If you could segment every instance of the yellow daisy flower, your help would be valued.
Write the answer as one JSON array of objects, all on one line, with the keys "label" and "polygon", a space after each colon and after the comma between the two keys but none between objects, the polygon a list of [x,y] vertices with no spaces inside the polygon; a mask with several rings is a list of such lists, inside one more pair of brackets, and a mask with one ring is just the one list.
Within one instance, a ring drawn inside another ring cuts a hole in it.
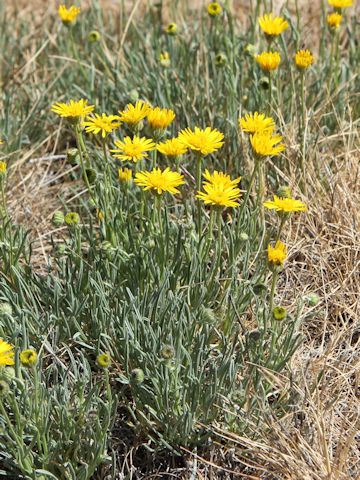
[{"label": "yellow daisy flower", "polygon": [[161,65],[163,65],[165,67],[169,67],[171,63],[170,55],[169,52],[162,52],[161,54],[160,52],[160,57],[159,57]]},{"label": "yellow daisy flower", "polygon": [[187,147],[177,138],[173,138],[164,142],[158,143],[157,148],[157,150],[161,153],[166,156],[175,157],[185,154],[187,150]]},{"label": "yellow daisy flower", "polygon": [[235,187],[241,178],[231,180],[229,176],[220,172],[215,172],[211,175],[207,170],[204,177],[212,181],[203,182],[203,188],[204,192],[198,191],[196,197],[203,201],[205,204],[217,207],[238,207],[239,205],[238,199],[241,193],[239,188]]},{"label": "yellow daisy flower", "polygon": [[256,61],[262,70],[269,72],[275,70],[279,67],[281,61],[281,57],[279,53],[280,52],[263,52],[255,57]]},{"label": "yellow daisy flower", "polygon": [[1,176],[5,175],[7,170],[7,166],[6,162],[2,161],[0,161],[0,176]]},{"label": "yellow daisy flower", "polygon": [[143,120],[147,116],[148,112],[151,107],[143,101],[140,100],[136,102],[135,106],[131,104],[127,105],[125,110],[119,112],[120,116],[119,121],[127,123],[131,125],[136,125]]},{"label": "yellow daisy flower", "polygon": [[208,12],[210,16],[214,16],[213,17],[221,15],[222,11],[222,9],[221,5],[217,2],[212,2],[208,4],[207,9]]},{"label": "yellow daisy flower", "polygon": [[71,6],[68,10],[65,5],[60,5],[58,9],[58,14],[61,20],[64,24],[70,24],[75,22],[76,18],[80,12],[81,10],[79,7]]},{"label": "yellow daisy flower", "polygon": [[250,114],[245,114],[245,116],[239,119],[239,126],[242,131],[250,133],[255,133],[267,131],[267,132],[272,133],[275,127],[275,123],[272,117],[268,117],[262,113],[255,112]]},{"label": "yellow daisy flower", "polygon": [[110,133],[120,126],[119,116],[113,115],[107,115],[104,113],[100,114],[102,115],[96,114],[93,116],[87,117],[87,121],[83,122],[86,132],[91,133],[98,135],[100,132],[103,139]]},{"label": "yellow daisy flower", "polygon": [[351,7],[353,4],[353,0],[328,0],[329,5],[335,8],[341,9],[344,8]]},{"label": "yellow daisy flower", "polygon": [[252,148],[256,155],[264,157],[277,155],[285,149],[285,146],[282,144],[278,144],[282,141],[283,137],[279,135],[272,135],[271,132],[265,132],[256,133],[250,136],[250,141]]},{"label": "yellow daisy flower", "polygon": [[119,159],[123,161],[131,161],[135,163],[144,158],[148,156],[146,152],[156,149],[156,144],[152,140],[144,137],[141,138],[135,135],[132,140],[129,136],[124,138],[124,141],[116,140],[114,145],[119,148],[110,151],[115,154],[114,157]]},{"label": "yellow daisy flower", "polygon": [[287,248],[285,244],[278,240],[273,248],[269,243],[267,252],[268,254],[268,262],[273,265],[278,266],[282,266],[286,258],[287,254]]},{"label": "yellow daisy flower", "polygon": [[273,201],[268,201],[264,202],[264,206],[269,209],[281,213],[287,213],[301,211],[306,211],[307,209],[306,205],[300,201],[292,198],[284,197],[284,198],[274,195]]},{"label": "yellow daisy flower", "polygon": [[337,12],[334,12],[327,16],[327,23],[330,28],[335,29],[339,28],[340,25],[342,21],[342,15]]},{"label": "yellow daisy flower", "polygon": [[170,35],[175,35],[178,31],[178,27],[176,23],[169,23],[164,29],[165,33],[169,34]]},{"label": "yellow daisy flower", "polygon": [[135,178],[135,183],[144,189],[145,191],[150,190],[160,195],[166,192],[173,194],[179,193],[179,191],[176,187],[185,183],[183,179],[183,175],[179,174],[178,172],[174,172],[167,168],[163,171],[160,170],[160,168],[155,168],[151,171],[143,171],[136,173]]},{"label": "yellow daisy flower", "polygon": [[38,355],[37,355],[36,351],[35,351],[31,349],[26,349],[21,352],[19,357],[20,361],[23,366],[30,367],[36,364],[37,362]]},{"label": "yellow daisy flower", "polygon": [[204,184],[210,184],[219,188],[223,188],[224,190],[237,187],[242,177],[238,177],[232,180],[229,175],[215,170],[212,174],[206,169],[203,175],[205,179]]},{"label": "yellow daisy flower", "polygon": [[132,170],[128,168],[119,168],[118,171],[118,176],[119,180],[123,182],[130,183],[132,178]]},{"label": "yellow daisy flower", "polygon": [[2,339],[0,339],[0,366],[14,365],[14,357],[13,346],[9,344]]},{"label": "yellow daisy flower", "polygon": [[180,132],[178,139],[185,145],[192,150],[200,152],[204,156],[214,152],[223,146],[224,142],[223,141],[224,135],[216,129],[212,129],[208,127],[203,130],[197,127],[195,127],[194,131],[188,128]]},{"label": "yellow daisy flower", "polygon": [[157,108],[152,108],[148,111],[147,115],[147,119],[149,124],[152,129],[157,130],[161,130],[165,129],[172,123],[175,118],[175,114],[172,110],[163,108],[155,107]]},{"label": "yellow daisy flower", "polygon": [[290,26],[284,18],[278,16],[274,17],[272,13],[269,14],[266,14],[258,18],[258,20],[260,27],[265,34],[270,37],[274,37],[279,35]]},{"label": "yellow daisy flower", "polygon": [[77,119],[82,118],[88,115],[92,112],[95,107],[92,105],[88,105],[88,101],[84,99],[80,99],[79,101],[70,100],[68,103],[64,103],[58,102],[52,105],[51,111],[55,113],[61,117],[72,119]]},{"label": "yellow daisy flower", "polygon": [[308,50],[300,50],[296,52],[295,59],[295,63],[297,67],[301,70],[304,70],[310,67],[314,62],[314,58],[310,51]]}]

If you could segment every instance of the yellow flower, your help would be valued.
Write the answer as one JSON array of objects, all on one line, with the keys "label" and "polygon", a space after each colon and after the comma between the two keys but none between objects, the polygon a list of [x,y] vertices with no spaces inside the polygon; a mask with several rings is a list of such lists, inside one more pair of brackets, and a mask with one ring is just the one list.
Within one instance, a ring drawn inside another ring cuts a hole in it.
[{"label": "yellow flower", "polygon": [[87,117],[87,121],[83,122],[86,132],[91,133],[98,135],[100,132],[103,139],[106,137],[108,133],[110,133],[118,127],[120,126],[119,116],[113,115],[107,115],[103,113],[100,115],[96,114],[93,116]]},{"label": "yellow flower", "polygon": [[0,176],[6,175],[5,174],[7,170],[7,166],[6,162],[0,161]]},{"label": "yellow flower", "polygon": [[169,52],[164,52],[160,53],[160,63],[165,67],[169,67],[171,63],[170,55]]},{"label": "yellow flower", "polygon": [[155,107],[157,108],[152,108],[148,111],[147,115],[147,119],[149,124],[152,129],[157,130],[161,130],[165,129],[172,123],[175,118],[175,114],[172,110],[163,108]]},{"label": "yellow flower", "polygon": [[0,145],[4,144],[5,142],[4,141],[0,139]]},{"label": "yellow flower", "polygon": [[157,146],[157,150],[161,153],[166,156],[175,157],[185,154],[187,150],[187,147],[177,138],[173,138],[158,144]]},{"label": "yellow flower", "polygon": [[214,16],[213,17],[221,15],[222,11],[222,9],[221,5],[217,2],[212,2],[208,4],[207,10],[210,16]]},{"label": "yellow flower", "polygon": [[110,355],[109,355],[106,353],[102,353],[97,356],[96,361],[97,365],[102,368],[107,368],[110,366],[111,360]]},{"label": "yellow flower", "polygon": [[139,137],[135,135],[132,140],[129,136],[124,138],[124,141],[116,140],[114,145],[119,148],[111,150],[112,153],[115,153],[114,157],[124,161],[128,160],[135,163],[144,158],[148,156],[146,152],[156,149],[156,145],[151,139],[147,139],[144,137]]},{"label": "yellow flower", "polygon": [[148,112],[151,107],[143,101],[140,100],[136,102],[135,106],[131,104],[127,105],[125,110],[119,111],[120,117],[119,116],[120,121],[127,123],[131,125],[136,125],[140,122],[147,116]]},{"label": "yellow flower", "polygon": [[31,349],[26,349],[21,352],[19,357],[20,361],[23,366],[30,367],[36,364],[38,356],[36,352],[37,351],[35,351]]},{"label": "yellow flower", "polygon": [[76,18],[80,12],[81,10],[79,7],[71,6],[68,10],[65,5],[60,5],[58,9],[58,14],[61,20],[64,24],[70,24],[75,22]]},{"label": "yellow flower", "polygon": [[166,192],[170,192],[172,194],[179,193],[179,191],[176,187],[185,183],[183,179],[183,175],[179,174],[178,172],[174,172],[167,168],[163,171],[160,170],[160,168],[154,168],[151,172],[147,171],[143,171],[136,173],[135,178],[135,183],[140,186],[146,191],[151,190],[160,195]]},{"label": "yellow flower", "polygon": [[79,101],[70,100],[70,103],[62,103],[58,102],[51,106],[51,111],[62,117],[73,119],[80,119],[88,115],[93,111],[94,107],[93,105],[87,105],[88,101],[84,99],[80,99]]},{"label": "yellow flower", "polygon": [[232,180],[231,180],[230,176],[222,172],[220,172],[215,170],[212,174],[206,169],[203,175],[205,179],[204,184],[210,184],[219,188],[225,189],[238,187],[241,177],[238,177]]},{"label": "yellow flower", "polygon": [[329,27],[335,29],[339,28],[340,25],[342,20],[342,15],[337,12],[334,12],[327,16],[327,22]]},{"label": "yellow flower", "polygon": [[277,69],[280,64],[281,60],[281,55],[277,52],[262,52],[262,53],[256,56],[255,58],[258,64],[262,70],[269,72]]},{"label": "yellow flower", "polygon": [[265,34],[270,37],[274,37],[279,35],[290,26],[284,18],[276,16],[274,18],[271,12],[270,14],[266,14],[258,18],[259,25]]},{"label": "yellow flower", "polygon": [[308,50],[298,50],[295,56],[295,63],[298,68],[302,70],[309,68],[314,62],[314,58],[310,51]]},{"label": "yellow flower", "polygon": [[264,202],[264,206],[269,209],[272,209],[276,211],[281,213],[285,213],[301,211],[306,211],[307,209],[306,205],[300,201],[292,198],[282,198],[275,195],[273,201],[268,201]]},{"label": "yellow flower", "polygon": [[176,23],[169,23],[164,29],[165,32],[170,35],[175,35],[177,33],[178,29],[178,27]]},{"label": "yellow flower", "polygon": [[238,201],[240,194],[240,189],[236,185],[240,182],[240,177],[233,180],[227,175],[221,172],[215,171],[212,175],[206,170],[204,176],[207,181],[203,182],[203,188],[204,192],[198,191],[196,197],[202,200],[205,204],[217,207],[236,207],[240,205]]},{"label": "yellow flower", "polygon": [[250,142],[254,152],[259,156],[263,156],[263,157],[276,155],[283,151],[286,147],[282,144],[278,144],[282,141],[283,137],[279,135],[272,135],[270,131],[266,132],[257,132],[256,134],[250,136]]},{"label": "yellow flower", "polygon": [[335,8],[339,8],[338,9],[350,7],[353,5],[353,0],[328,0],[329,5]]},{"label": "yellow flower", "polygon": [[130,183],[132,178],[132,170],[128,168],[119,168],[118,171],[118,176],[119,180],[125,182]]},{"label": "yellow flower", "polygon": [[268,117],[262,113],[255,112],[252,114],[245,114],[245,116],[239,119],[239,127],[245,132],[251,133],[255,133],[267,131],[267,132],[272,133],[275,127],[275,123],[272,117]]},{"label": "yellow flower", "polygon": [[224,135],[216,129],[212,130],[209,126],[203,130],[197,127],[195,127],[194,131],[188,128],[181,131],[178,137],[179,140],[190,149],[200,152],[204,156],[214,152],[223,146],[224,142],[223,141]]},{"label": "yellow flower", "polygon": [[269,263],[278,266],[282,266],[286,258],[287,252],[287,248],[285,244],[278,240],[275,245],[275,247],[272,247],[269,243],[268,248],[268,259]]},{"label": "yellow flower", "polygon": [[0,366],[13,365],[14,365],[14,357],[13,346],[9,344],[2,339],[0,339]]}]

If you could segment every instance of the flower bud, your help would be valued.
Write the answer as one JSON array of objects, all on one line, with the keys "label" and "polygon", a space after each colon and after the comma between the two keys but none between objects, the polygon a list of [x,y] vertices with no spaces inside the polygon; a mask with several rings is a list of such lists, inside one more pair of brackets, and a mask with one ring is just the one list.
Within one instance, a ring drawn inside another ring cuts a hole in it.
[{"label": "flower bud", "polygon": [[101,251],[106,253],[112,251],[114,247],[110,241],[105,240],[101,243],[100,247]]},{"label": "flower bud", "polygon": [[242,232],[241,232],[239,236],[239,239],[242,241],[247,241],[249,238],[250,237],[246,234],[248,233]]},{"label": "flower bud", "polygon": [[0,161],[0,178],[5,176],[7,171],[7,166],[6,162]]},{"label": "flower bud", "polygon": [[37,363],[38,356],[36,352],[37,351],[35,351],[31,349],[26,349],[21,352],[19,357],[22,365],[29,368],[33,366]]},{"label": "flower bud", "polygon": [[132,370],[130,375],[131,377],[131,382],[137,385],[139,385],[143,383],[145,376],[143,370],[139,368],[136,368]]},{"label": "flower bud", "polygon": [[56,254],[59,255],[64,255],[66,252],[66,244],[64,243],[60,243],[56,245]]},{"label": "flower bud", "polygon": [[86,182],[85,174],[90,185],[94,184],[96,180],[97,176],[97,174],[95,170],[91,168],[87,168],[84,173],[83,176],[83,180]]},{"label": "flower bud", "polygon": [[103,354],[99,354],[96,359],[96,362],[98,366],[105,369],[109,367],[111,363],[111,356],[106,353],[101,353]]},{"label": "flower bud", "polygon": [[165,33],[166,33],[171,36],[173,36],[177,34],[178,32],[178,27],[176,23],[169,23],[164,29]]},{"label": "flower bud", "polygon": [[6,381],[2,380],[0,380],[0,397],[4,397],[8,394],[10,389],[9,385]]},{"label": "flower bud", "polygon": [[70,212],[66,214],[64,219],[66,224],[71,227],[73,226],[77,226],[79,224],[80,220],[80,216],[75,212]]},{"label": "flower bud", "polygon": [[57,227],[63,225],[65,220],[64,217],[64,213],[60,211],[55,211],[53,215],[52,220],[53,225]]},{"label": "flower bud", "polygon": [[163,358],[167,360],[174,358],[175,354],[175,349],[170,345],[164,345],[160,352],[162,357]]},{"label": "flower bud", "polygon": [[139,98],[139,94],[137,90],[136,89],[132,89],[129,94],[129,99],[130,97],[131,102],[135,103]]},{"label": "flower bud", "polygon": [[259,81],[260,87],[264,90],[268,90],[269,88],[269,79],[267,77],[263,77],[262,78],[261,77]]},{"label": "flower bud", "polygon": [[315,293],[311,293],[305,296],[305,300],[309,306],[315,306],[319,303],[320,299],[318,295]]},{"label": "flower bud", "polygon": [[257,283],[259,284],[254,285],[253,290],[256,296],[257,295],[261,295],[267,290],[267,286],[266,285],[262,283]]},{"label": "flower bud", "polygon": [[277,306],[273,309],[272,314],[272,316],[274,320],[279,321],[281,321],[285,319],[287,315],[287,312],[285,308],[281,306]]},{"label": "flower bud", "polygon": [[227,62],[227,58],[224,53],[220,53],[215,56],[215,65],[220,67],[225,65]]},{"label": "flower bud", "polygon": [[99,32],[95,30],[92,30],[88,35],[88,41],[92,43],[95,43],[100,41],[101,40],[101,36]]},{"label": "flower bud", "polygon": [[16,375],[15,370],[13,367],[9,366],[5,366],[0,369],[0,379],[3,380],[4,380],[9,383],[14,379]]},{"label": "flower bud", "polygon": [[1,302],[0,305],[0,316],[4,316],[7,315],[11,316],[13,312],[12,307],[9,303],[5,302]]},{"label": "flower bud", "polygon": [[79,163],[80,159],[79,152],[77,148],[71,148],[67,150],[67,160],[68,160],[70,164],[75,165]]}]

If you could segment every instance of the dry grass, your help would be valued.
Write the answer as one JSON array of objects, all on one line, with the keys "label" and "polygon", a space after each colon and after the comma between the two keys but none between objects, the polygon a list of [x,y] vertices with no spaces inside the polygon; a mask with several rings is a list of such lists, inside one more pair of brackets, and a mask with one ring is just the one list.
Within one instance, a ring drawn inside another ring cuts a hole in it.
[{"label": "dry grass", "polygon": [[[360,149],[357,122],[340,126],[338,138],[342,140],[344,148],[333,154],[333,158],[321,158],[324,168],[328,161],[336,164],[338,172],[329,179],[330,189],[326,189],[316,180],[316,174],[309,175],[308,204],[313,206],[300,225],[288,231],[288,242],[296,253],[283,275],[284,290],[293,299],[295,289],[297,294],[318,293],[321,302],[316,315],[309,317],[303,327],[305,342],[293,361],[294,379],[290,389],[296,393],[297,408],[280,421],[271,421],[268,437],[256,443],[224,432],[214,432],[217,441],[227,440],[234,448],[224,453],[224,458],[198,459],[198,478],[250,478],[302,480],[345,480],[351,478],[359,478],[360,456],[356,442],[359,438],[360,404],[359,397],[360,293],[360,173]],[[40,264],[45,264],[52,230],[51,219],[53,212],[61,206],[59,198],[72,187],[69,174],[71,169],[62,156],[54,156],[57,139],[56,134],[31,150],[18,152],[18,160],[13,166],[9,180],[8,203],[13,216],[32,230],[32,235],[35,240],[35,253]],[[12,6],[21,16],[38,9],[39,15],[47,15],[54,11],[55,3],[42,0],[17,0]],[[302,7],[303,20],[310,30],[318,21],[320,1],[309,2],[305,0]],[[245,19],[250,3],[234,1],[234,7]],[[257,463],[244,470],[245,459],[243,451],[252,451]],[[242,474],[233,473],[235,463],[241,467]],[[115,0],[104,0],[102,4],[116,6]],[[289,300],[285,297],[278,299],[285,304]],[[40,13],[44,6],[49,6],[48,11]],[[275,2],[279,8],[284,2]],[[172,5],[168,0],[170,13]],[[290,385],[284,385],[286,391]]]}]

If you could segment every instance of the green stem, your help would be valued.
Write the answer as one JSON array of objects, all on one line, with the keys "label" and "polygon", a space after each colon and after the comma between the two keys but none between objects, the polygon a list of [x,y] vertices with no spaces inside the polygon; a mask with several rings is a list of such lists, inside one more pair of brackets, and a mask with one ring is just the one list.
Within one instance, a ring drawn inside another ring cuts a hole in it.
[{"label": "green stem", "polygon": [[300,75],[301,83],[301,125],[300,127],[301,131],[300,135],[301,149],[300,158],[302,178],[303,186],[304,191],[306,187],[305,174],[305,167],[306,145],[306,115],[305,92],[305,73],[301,71]]},{"label": "green stem", "polygon": [[[201,191],[202,166],[202,156],[198,153],[196,160],[196,185],[197,191]],[[201,218],[201,200],[197,198],[197,223],[199,239],[200,241],[201,233],[201,225],[202,227]]]},{"label": "green stem", "polygon": [[[96,206],[96,201],[91,190],[91,188],[87,174],[83,156],[86,150],[80,129],[80,125],[76,125],[75,128],[75,134],[77,146],[78,148],[80,161],[81,169],[86,186],[89,194]],[[88,160],[88,155],[87,158],[87,163],[89,163]],[[85,150],[82,149],[85,148]]]},{"label": "green stem", "polygon": [[271,316],[273,308],[275,292],[278,273],[277,271],[273,271],[272,278],[271,290],[270,294],[269,305],[269,315]]}]

